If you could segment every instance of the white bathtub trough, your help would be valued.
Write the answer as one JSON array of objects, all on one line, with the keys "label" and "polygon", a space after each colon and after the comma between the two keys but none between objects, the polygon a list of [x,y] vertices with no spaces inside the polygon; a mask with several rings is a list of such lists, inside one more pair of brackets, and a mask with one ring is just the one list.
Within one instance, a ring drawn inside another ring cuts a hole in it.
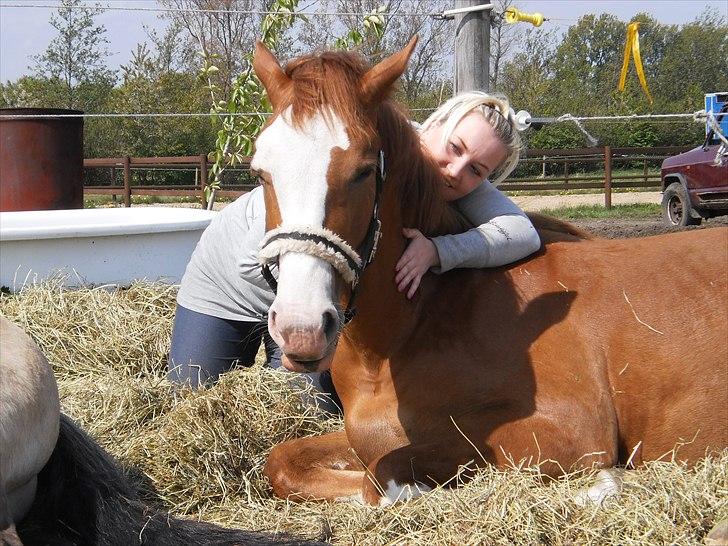
[{"label": "white bathtub trough", "polygon": [[165,207],[132,207],[42,211],[0,212],[0,285],[17,292],[25,285],[35,283],[62,274],[67,286],[111,284],[127,285],[139,279],[178,283],[200,236],[217,212],[197,209]]}]

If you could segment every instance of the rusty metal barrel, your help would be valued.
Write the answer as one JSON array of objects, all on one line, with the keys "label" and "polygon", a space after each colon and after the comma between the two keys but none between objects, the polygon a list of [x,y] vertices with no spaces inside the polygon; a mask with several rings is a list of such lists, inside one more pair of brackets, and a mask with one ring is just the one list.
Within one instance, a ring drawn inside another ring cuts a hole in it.
[{"label": "rusty metal barrel", "polygon": [[[81,111],[61,109],[15,108],[2,108],[0,112],[0,211],[45,210],[83,208],[83,120]],[[49,116],[60,116],[75,115],[80,117],[31,117],[36,115]]]}]

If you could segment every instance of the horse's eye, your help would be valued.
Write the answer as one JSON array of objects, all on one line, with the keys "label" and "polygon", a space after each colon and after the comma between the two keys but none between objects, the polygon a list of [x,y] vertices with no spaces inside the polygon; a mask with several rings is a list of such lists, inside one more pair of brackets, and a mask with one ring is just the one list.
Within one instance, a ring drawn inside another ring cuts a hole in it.
[{"label": "horse's eye", "polygon": [[356,184],[364,181],[371,176],[374,171],[374,167],[369,166],[359,170],[352,180],[352,183]]}]

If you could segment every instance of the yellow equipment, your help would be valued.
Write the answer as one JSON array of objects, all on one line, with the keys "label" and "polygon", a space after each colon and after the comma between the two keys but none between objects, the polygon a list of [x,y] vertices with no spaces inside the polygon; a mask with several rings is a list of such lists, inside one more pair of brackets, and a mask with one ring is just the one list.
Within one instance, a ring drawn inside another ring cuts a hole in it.
[{"label": "yellow equipment", "polygon": [[521,11],[514,7],[509,7],[504,13],[505,20],[507,23],[512,24],[519,22],[527,22],[537,27],[541,26],[546,19],[542,13],[526,13]]}]

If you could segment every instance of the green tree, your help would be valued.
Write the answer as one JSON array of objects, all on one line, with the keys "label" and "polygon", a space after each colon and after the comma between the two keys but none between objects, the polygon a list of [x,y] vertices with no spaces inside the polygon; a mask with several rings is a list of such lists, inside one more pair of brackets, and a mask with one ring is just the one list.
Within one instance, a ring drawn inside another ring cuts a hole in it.
[{"label": "green tree", "polygon": [[728,55],[728,25],[724,15],[706,10],[694,21],[683,26],[666,45],[662,61],[657,69],[656,79],[659,91],[656,95],[656,101],[666,108],[673,108],[679,111],[693,111],[702,108],[704,93],[725,91],[728,87],[728,71],[725,66]]},{"label": "green tree", "polygon": [[14,82],[9,81],[4,84],[0,83],[0,107],[11,108],[36,108],[64,106],[65,90],[59,79],[52,80],[31,76],[22,76]]},{"label": "green tree", "polygon": [[616,86],[622,58],[626,25],[611,14],[594,15],[590,14],[580,18],[577,23],[569,28],[562,42],[556,49],[552,62],[553,78],[559,84],[552,88],[553,97],[555,104],[568,105],[572,113],[582,115],[603,112],[609,97]]},{"label": "green tree", "polygon": [[506,62],[503,66],[499,90],[508,96],[515,109],[526,109],[534,115],[540,116],[561,114],[563,106],[552,98],[552,88],[558,83],[554,80],[551,68],[556,48],[556,35],[554,30],[548,30],[537,28],[529,28],[524,31],[520,45],[520,51],[510,60]]},{"label": "green tree", "polygon": [[[205,91],[195,75],[167,69],[164,63],[159,62],[158,51],[152,53],[146,44],[138,44],[130,62],[122,67],[122,83],[114,92],[113,110],[120,112],[151,113],[185,113],[203,112],[207,109]],[[128,117],[117,121],[118,147],[117,154],[140,156],[193,155],[213,147],[213,136],[207,117]]]},{"label": "green tree", "polygon": [[63,107],[72,108],[93,109],[101,103],[113,85],[115,77],[113,72],[106,67],[105,60],[110,54],[106,47],[108,41],[105,37],[106,30],[104,26],[95,24],[94,19],[99,9],[89,8],[79,0],[61,0],[57,12],[51,16],[50,23],[58,32],[57,36],[51,40],[44,53],[33,57],[35,64],[33,68],[37,76],[59,82],[63,89]]}]

